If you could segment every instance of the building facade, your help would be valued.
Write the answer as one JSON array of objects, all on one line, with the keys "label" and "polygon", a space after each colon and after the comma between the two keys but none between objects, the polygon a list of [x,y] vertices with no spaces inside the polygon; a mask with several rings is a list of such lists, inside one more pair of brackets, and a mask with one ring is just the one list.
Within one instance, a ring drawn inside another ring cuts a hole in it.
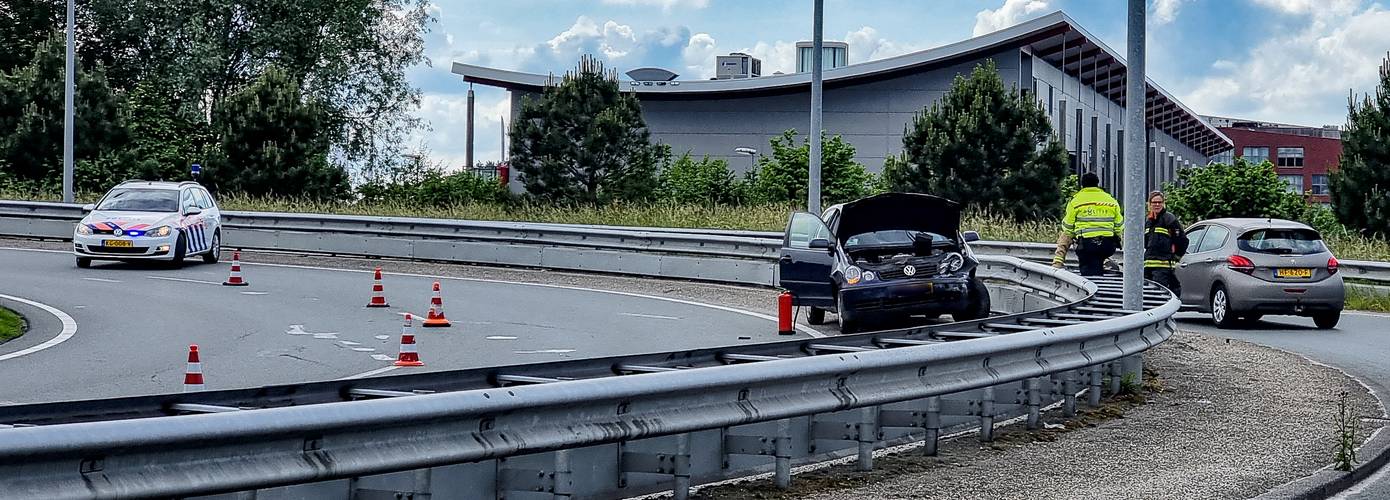
[{"label": "building facade", "polygon": [[[1057,12],[1010,28],[957,43],[882,60],[859,63],[824,71],[823,122],[826,133],[841,136],[856,148],[856,160],[873,171],[880,171],[886,158],[902,152],[902,137],[916,114],[938,102],[948,92],[954,79],[991,60],[1007,85],[1032,94],[1050,118],[1055,132],[1069,152],[1075,172],[1095,171],[1112,193],[1121,194],[1124,127],[1125,68],[1119,55],[1083,29],[1063,13]],[[810,74],[795,73],[738,79],[674,81],[624,81],[619,84],[639,98],[653,139],[671,145],[674,151],[727,159],[732,168],[743,170],[752,162],[738,151],[767,153],[768,140],[794,128],[804,135],[809,127]],[[1208,158],[1231,149],[1231,140],[1149,80],[1147,87],[1148,116],[1146,129],[1148,190],[1174,179],[1178,167],[1205,165]],[[514,113],[521,108],[519,100],[542,91],[552,77],[455,63],[452,70],[468,82],[510,89]]]},{"label": "building facade", "polygon": [[[1232,157],[1242,157],[1249,161],[1259,163],[1267,160],[1274,164],[1279,176],[1286,184],[1291,192],[1306,194],[1311,202],[1328,203],[1330,199],[1328,187],[1329,175],[1339,164],[1342,152],[1342,145],[1339,138],[1329,136],[1283,132],[1280,127],[1248,128],[1236,126],[1219,128],[1222,132],[1233,140],[1234,149],[1216,161],[1229,162]],[[1319,130],[1311,127],[1304,127],[1305,130]]]}]

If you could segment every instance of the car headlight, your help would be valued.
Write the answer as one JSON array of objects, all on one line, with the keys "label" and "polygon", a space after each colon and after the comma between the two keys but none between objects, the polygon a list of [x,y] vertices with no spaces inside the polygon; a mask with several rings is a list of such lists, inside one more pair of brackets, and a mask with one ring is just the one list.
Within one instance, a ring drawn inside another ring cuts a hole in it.
[{"label": "car headlight", "polygon": [[850,266],[845,269],[844,274],[846,282],[851,285],[859,283],[863,277],[861,269],[855,266]]},{"label": "car headlight", "polygon": [[952,273],[960,270],[964,264],[964,258],[960,253],[952,253],[948,254],[943,258],[938,267],[938,274],[943,274]]},{"label": "car headlight", "polygon": [[172,228],[169,226],[160,226],[160,227],[150,230],[145,233],[145,236],[150,237],[166,237],[172,233]]},{"label": "car headlight", "polygon": [[863,271],[862,274],[862,280],[866,282],[875,280],[876,278],[875,274],[870,271]]},{"label": "car headlight", "polygon": [[83,235],[90,235],[94,233],[87,224],[83,223],[79,223],[76,228],[76,234]]}]

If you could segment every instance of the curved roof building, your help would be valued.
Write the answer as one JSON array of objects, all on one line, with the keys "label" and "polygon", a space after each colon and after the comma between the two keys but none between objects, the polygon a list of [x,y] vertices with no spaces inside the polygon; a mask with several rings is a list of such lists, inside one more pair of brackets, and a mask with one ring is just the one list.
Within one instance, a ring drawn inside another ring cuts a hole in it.
[{"label": "curved roof building", "polygon": [[[1124,133],[1125,67],[1121,56],[1060,11],[999,31],[952,44],[895,57],[845,66],[824,71],[823,115],[826,133],[841,136],[856,147],[858,160],[874,172],[880,169],[885,158],[901,151],[901,137],[914,114],[938,101],[948,91],[955,76],[966,74],[986,59],[993,59],[1006,84],[1033,91],[1070,153],[1076,169],[1096,171],[1110,188],[1118,187]],[[733,151],[738,147],[766,150],[769,139],[793,128],[804,134],[809,127],[810,73],[793,73],[752,78],[717,80],[627,81],[619,84],[639,97],[653,139],[671,145],[674,151],[727,158],[736,169],[746,168],[750,161]],[[1147,85],[1150,185],[1172,179],[1177,167],[1206,164],[1208,158],[1233,148],[1231,140],[1150,80]],[[452,71],[468,82],[510,89],[515,113],[521,97],[539,92],[555,77],[455,63]]]}]

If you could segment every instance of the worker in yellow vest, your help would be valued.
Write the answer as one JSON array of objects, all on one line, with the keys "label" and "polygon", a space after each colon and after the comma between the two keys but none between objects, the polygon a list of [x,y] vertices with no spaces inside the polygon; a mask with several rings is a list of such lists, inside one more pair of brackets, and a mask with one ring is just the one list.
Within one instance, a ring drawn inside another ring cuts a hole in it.
[{"label": "worker in yellow vest", "polygon": [[1099,187],[1099,177],[1089,172],[1081,177],[1081,188],[1067,205],[1057,250],[1054,254],[1053,267],[1062,267],[1066,251],[1064,244],[1068,238],[1076,244],[1080,270],[1083,276],[1102,276],[1104,261],[1113,256],[1120,245],[1123,223],[1123,217],[1120,205],[1114,198]]}]

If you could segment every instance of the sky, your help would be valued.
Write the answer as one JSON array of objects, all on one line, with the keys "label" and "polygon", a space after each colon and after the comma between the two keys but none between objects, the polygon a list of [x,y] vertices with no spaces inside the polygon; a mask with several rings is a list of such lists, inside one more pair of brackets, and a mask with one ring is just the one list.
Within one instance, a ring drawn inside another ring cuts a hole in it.
[{"label": "sky", "polygon": [[[424,47],[429,63],[412,68],[407,77],[424,93],[417,113],[429,126],[413,135],[407,147],[453,169],[464,165],[467,83],[449,71],[453,62],[544,74],[564,74],[584,54],[593,54],[621,73],[644,65],[667,68],[687,79],[704,79],[713,75],[715,55],[745,51],[763,60],[763,74],[794,71],[794,42],[811,39],[812,0],[436,0]],[[1390,0],[1149,0],[1147,75],[1197,113],[1315,126],[1345,123],[1347,96],[1374,91],[1380,64],[1390,50]],[[1126,2],[1117,0],[825,0],[824,39],[848,42],[851,65],[922,50],[984,34],[1060,10],[1117,51],[1125,51]],[[498,119],[511,113],[506,91],[476,85],[475,162],[500,160],[502,128]]]}]

